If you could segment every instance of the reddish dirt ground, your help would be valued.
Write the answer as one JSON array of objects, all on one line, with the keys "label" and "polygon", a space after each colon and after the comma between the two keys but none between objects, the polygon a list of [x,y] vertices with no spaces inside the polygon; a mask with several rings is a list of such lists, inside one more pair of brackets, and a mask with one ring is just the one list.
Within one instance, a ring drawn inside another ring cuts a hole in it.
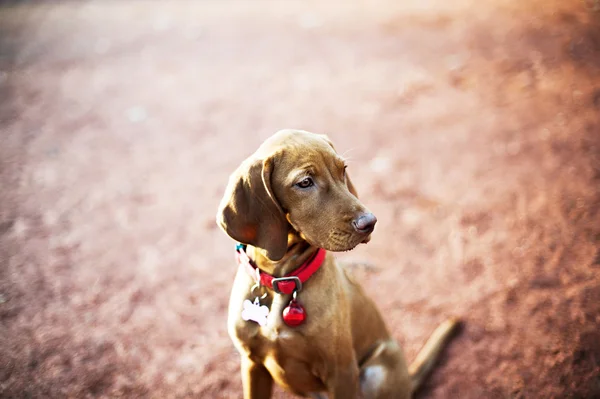
[{"label": "reddish dirt ground", "polygon": [[[0,207],[0,396],[8,398],[116,397],[221,398],[240,397],[239,361],[225,330],[226,308],[234,272],[233,244],[214,224],[214,214],[229,173],[267,137],[280,128],[295,127],[328,134],[351,161],[349,170],[362,199],[380,219],[371,243],[339,257],[342,261],[371,265],[355,268],[411,360],[434,327],[450,314],[462,316],[466,325],[449,347],[418,398],[600,398],[600,10],[596,1],[436,0],[329,2],[232,1],[3,3],[0,7]],[[276,398],[290,397],[277,389]]]}]

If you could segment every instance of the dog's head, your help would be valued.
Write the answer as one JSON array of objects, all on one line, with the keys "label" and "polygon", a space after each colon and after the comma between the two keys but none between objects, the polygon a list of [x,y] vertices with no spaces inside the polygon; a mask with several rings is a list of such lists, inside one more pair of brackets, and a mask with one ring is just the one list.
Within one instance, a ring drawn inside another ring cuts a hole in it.
[{"label": "dog's head", "polygon": [[375,216],[367,210],[357,198],[357,194],[347,173],[345,161],[339,156],[326,136],[297,130],[281,130],[265,141],[254,154],[244,161],[231,176],[217,214],[217,223],[229,236],[238,241],[262,249],[268,258],[275,261],[283,257],[287,249],[288,233],[295,231],[305,240],[312,245],[332,251],[349,251],[362,242],[368,242],[376,222]]}]

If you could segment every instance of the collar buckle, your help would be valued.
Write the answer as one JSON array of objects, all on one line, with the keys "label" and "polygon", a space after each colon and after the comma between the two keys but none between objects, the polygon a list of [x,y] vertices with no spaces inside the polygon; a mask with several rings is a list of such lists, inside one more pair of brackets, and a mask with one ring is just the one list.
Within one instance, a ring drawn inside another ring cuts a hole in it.
[{"label": "collar buckle", "polygon": [[[295,276],[286,276],[288,277],[273,278],[272,282],[272,286],[274,291],[279,294],[289,294],[302,291],[302,282],[299,277]],[[288,282],[294,281],[294,290],[287,289],[287,287],[282,290],[280,287],[280,283],[284,283],[286,287]]]}]

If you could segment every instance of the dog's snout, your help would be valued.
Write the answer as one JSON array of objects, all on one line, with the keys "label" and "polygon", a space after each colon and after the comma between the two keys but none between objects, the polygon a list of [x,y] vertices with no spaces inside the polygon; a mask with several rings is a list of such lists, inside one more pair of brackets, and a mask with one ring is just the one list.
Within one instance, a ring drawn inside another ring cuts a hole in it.
[{"label": "dog's snout", "polygon": [[371,233],[374,229],[377,219],[374,214],[370,213],[366,213],[361,215],[352,222],[352,224],[356,231],[363,233]]}]

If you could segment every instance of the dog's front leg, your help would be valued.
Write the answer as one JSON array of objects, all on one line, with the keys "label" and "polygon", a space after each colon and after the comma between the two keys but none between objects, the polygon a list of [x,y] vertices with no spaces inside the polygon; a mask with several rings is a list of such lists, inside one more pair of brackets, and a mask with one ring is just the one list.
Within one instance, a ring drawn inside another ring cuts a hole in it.
[{"label": "dog's front leg", "polygon": [[243,354],[241,357],[241,369],[244,395],[244,399],[268,399],[271,397],[273,380],[267,369],[261,364],[256,363]]},{"label": "dog's front leg", "polygon": [[337,369],[328,382],[329,399],[354,399],[358,398],[359,388],[359,370],[357,365],[353,362],[351,366],[345,367],[342,369]]}]

